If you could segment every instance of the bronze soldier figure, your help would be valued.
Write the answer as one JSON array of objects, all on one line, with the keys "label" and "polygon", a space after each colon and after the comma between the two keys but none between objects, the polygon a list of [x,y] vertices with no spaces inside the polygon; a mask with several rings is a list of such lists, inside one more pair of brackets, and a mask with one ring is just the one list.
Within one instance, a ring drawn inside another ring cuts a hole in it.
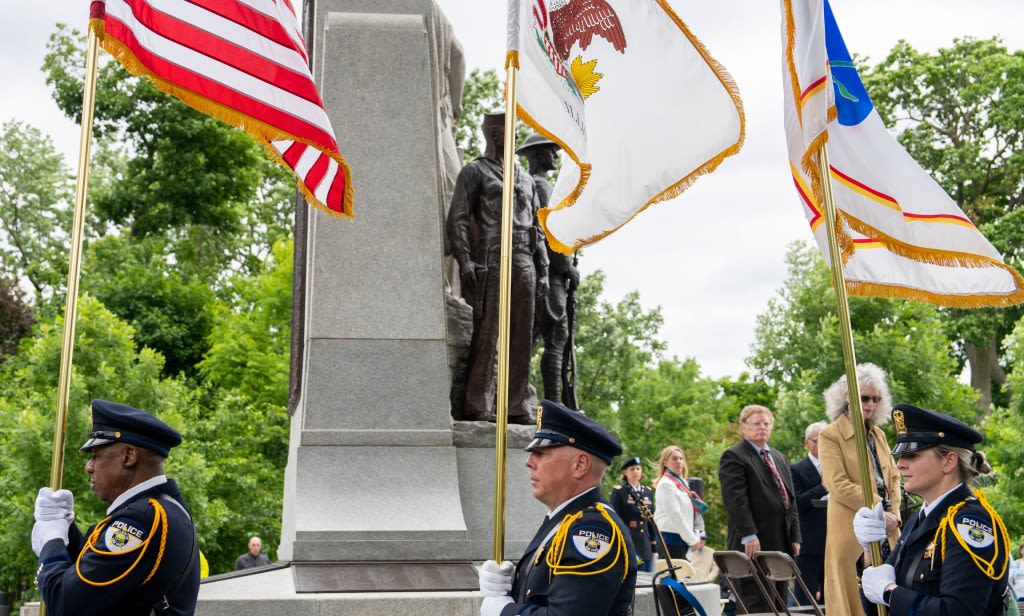
[{"label": "bronze soldier figure", "polygon": [[[496,399],[497,351],[504,129],[504,112],[493,112],[485,115],[482,125],[486,146],[484,154],[465,166],[458,176],[446,225],[452,253],[459,265],[463,297],[473,309],[473,331],[469,357],[469,371],[463,418],[467,420],[493,420]],[[509,422],[532,424],[532,397],[529,392],[529,368],[532,340],[535,293],[547,291],[547,252],[541,244],[535,216],[538,207],[532,178],[516,165],[512,210],[511,301],[509,351]]]}]

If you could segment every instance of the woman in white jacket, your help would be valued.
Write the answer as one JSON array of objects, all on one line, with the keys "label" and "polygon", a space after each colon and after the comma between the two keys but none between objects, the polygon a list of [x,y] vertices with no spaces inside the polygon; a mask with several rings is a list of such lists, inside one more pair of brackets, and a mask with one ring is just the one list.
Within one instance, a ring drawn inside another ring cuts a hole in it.
[{"label": "woman in white jacket", "polygon": [[686,477],[688,471],[683,451],[678,446],[668,446],[661,451],[655,491],[655,521],[661,531],[671,557],[687,559],[687,548],[698,551],[705,545],[703,517],[697,506],[706,506],[689,488]]}]

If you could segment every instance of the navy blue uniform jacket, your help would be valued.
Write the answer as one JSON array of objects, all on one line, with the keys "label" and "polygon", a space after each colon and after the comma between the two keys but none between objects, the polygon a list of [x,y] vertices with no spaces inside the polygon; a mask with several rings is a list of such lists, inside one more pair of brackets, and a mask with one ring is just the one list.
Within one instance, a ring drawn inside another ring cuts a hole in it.
[{"label": "navy blue uniform jacket", "polygon": [[[637,559],[642,562],[650,560],[656,550],[654,525],[652,521],[643,517],[630,489],[628,482],[624,481],[621,485],[613,488],[610,497],[611,506],[619,516],[627,527],[636,551]],[[637,489],[642,500],[653,514],[654,507],[652,490],[648,487],[642,485]]]},{"label": "navy blue uniform jacket", "polygon": [[[958,534],[978,557],[991,561],[998,545],[999,557],[995,564],[996,574],[1000,571],[1010,546],[1004,545],[988,514],[968,487],[962,485],[944,498],[919,526],[915,515],[904,529],[899,541],[887,560],[895,568],[897,588],[893,589],[890,598],[890,613],[923,616],[982,616],[1002,614],[1002,594],[1006,587],[1007,575],[1004,569],[1000,579],[993,580],[981,571],[958,540]],[[947,510],[962,502],[963,506],[956,511],[953,526],[945,531],[945,559],[935,536],[941,520],[947,515]]]},{"label": "navy blue uniform jacket", "polygon": [[[553,613],[562,616],[624,616],[632,612],[637,568],[636,558],[631,539],[620,518],[601,498],[599,490],[595,487],[579,497],[542,525],[517,564],[512,592],[514,602],[503,607],[502,616],[521,614],[528,616],[546,616]],[[546,561],[553,542],[549,537],[563,522],[569,525],[565,533],[562,557],[558,562],[561,572],[553,572]],[[618,531],[611,526],[599,507],[610,517]],[[580,516],[572,521],[567,521],[581,511]]]},{"label": "navy blue uniform jacket", "polygon": [[41,552],[37,582],[48,613],[53,616],[91,616],[95,615],[148,616],[156,603],[173,588],[188,567],[192,567],[175,593],[167,598],[171,608],[166,614],[188,616],[194,614],[199,585],[198,549],[195,545],[195,530],[180,493],[172,479],[167,482],[144,491],[120,506],[83,536],[73,524],[69,530],[69,543],[66,548],[58,538],[47,542]]}]

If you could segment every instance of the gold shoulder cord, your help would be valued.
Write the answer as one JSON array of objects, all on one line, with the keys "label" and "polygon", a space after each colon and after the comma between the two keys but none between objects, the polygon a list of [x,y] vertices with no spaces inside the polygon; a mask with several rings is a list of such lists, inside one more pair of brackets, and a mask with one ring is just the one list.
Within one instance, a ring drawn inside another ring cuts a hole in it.
[{"label": "gold shoulder cord", "polygon": [[[160,529],[160,544],[155,564],[147,577],[140,585],[147,583],[155,574],[161,563],[165,551],[167,534],[167,513],[156,499],[149,499],[149,504],[155,509],[154,518],[152,527],[148,536],[137,546],[123,552],[111,552],[96,548],[96,543],[111,517],[104,518],[95,528],[88,538],[76,561],[76,573],[83,582],[95,587],[103,587],[112,585],[124,579],[141,561],[158,529]],[[109,556],[125,554],[135,551],[140,552],[130,567],[117,577],[107,581],[96,581],[85,578],[82,573],[80,567],[81,560],[88,550],[102,556]]]},{"label": "gold shoulder cord", "polygon": [[[1010,543],[1007,529],[1003,521],[996,511],[990,505],[981,490],[976,490],[975,494],[984,509],[991,519],[995,535],[994,542],[995,546],[992,560],[986,560],[977,555],[966,543],[959,532],[953,532],[955,525],[955,514],[967,502],[964,501],[948,509],[946,514],[940,522],[932,543],[941,545],[941,559],[945,561],[947,544],[946,539],[948,533],[954,535],[962,548],[968,553],[979,570],[992,580],[1001,580],[1006,573],[1009,561],[1008,552]],[[1000,557],[1000,540],[1004,549],[1002,568],[997,574],[995,571],[997,561]],[[948,528],[949,533],[945,532]]]},{"label": "gold shoulder cord", "polygon": [[564,555],[568,535],[573,523],[582,517],[582,511],[564,518],[552,539],[551,546],[546,555],[546,562],[553,575],[570,575],[589,576],[602,574],[616,566],[621,558],[624,565],[623,577],[624,581],[629,571],[624,539],[620,529],[608,513],[603,504],[597,502],[596,507],[603,517],[609,524],[611,531],[611,548],[615,550],[614,558],[608,565],[599,570],[585,571],[583,569],[594,566],[594,562],[587,562],[576,565],[560,565],[561,561]]}]

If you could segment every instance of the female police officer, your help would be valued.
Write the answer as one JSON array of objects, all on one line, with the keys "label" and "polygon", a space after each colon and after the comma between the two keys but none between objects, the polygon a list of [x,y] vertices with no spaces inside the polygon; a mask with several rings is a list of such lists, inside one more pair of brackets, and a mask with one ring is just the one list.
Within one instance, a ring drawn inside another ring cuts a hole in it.
[{"label": "female police officer", "polygon": [[[862,587],[866,599],[872,603],[889,605],[893,614],[939,615],[987,615],[1002,614],[1010,549],[1008,533],[1002,520],[980,492],[972,492],[968,485],[974,478],[992,471],[983,453],[973,450],[983,439],[981,434],[954,418],[932,411],[904,404],[893,407],[892,415],[897,431],[896,445],[892,453],[900,458],[897,465],[903,476],[906,490],[922,497],[924,502],[921,512],[905,523],[900,539],[885,565],[864,569]],[[854,519],[854,529],[858,539],[864,545],[885,539],[884,519],[880,507],[873,511],[863,507]]]}]

